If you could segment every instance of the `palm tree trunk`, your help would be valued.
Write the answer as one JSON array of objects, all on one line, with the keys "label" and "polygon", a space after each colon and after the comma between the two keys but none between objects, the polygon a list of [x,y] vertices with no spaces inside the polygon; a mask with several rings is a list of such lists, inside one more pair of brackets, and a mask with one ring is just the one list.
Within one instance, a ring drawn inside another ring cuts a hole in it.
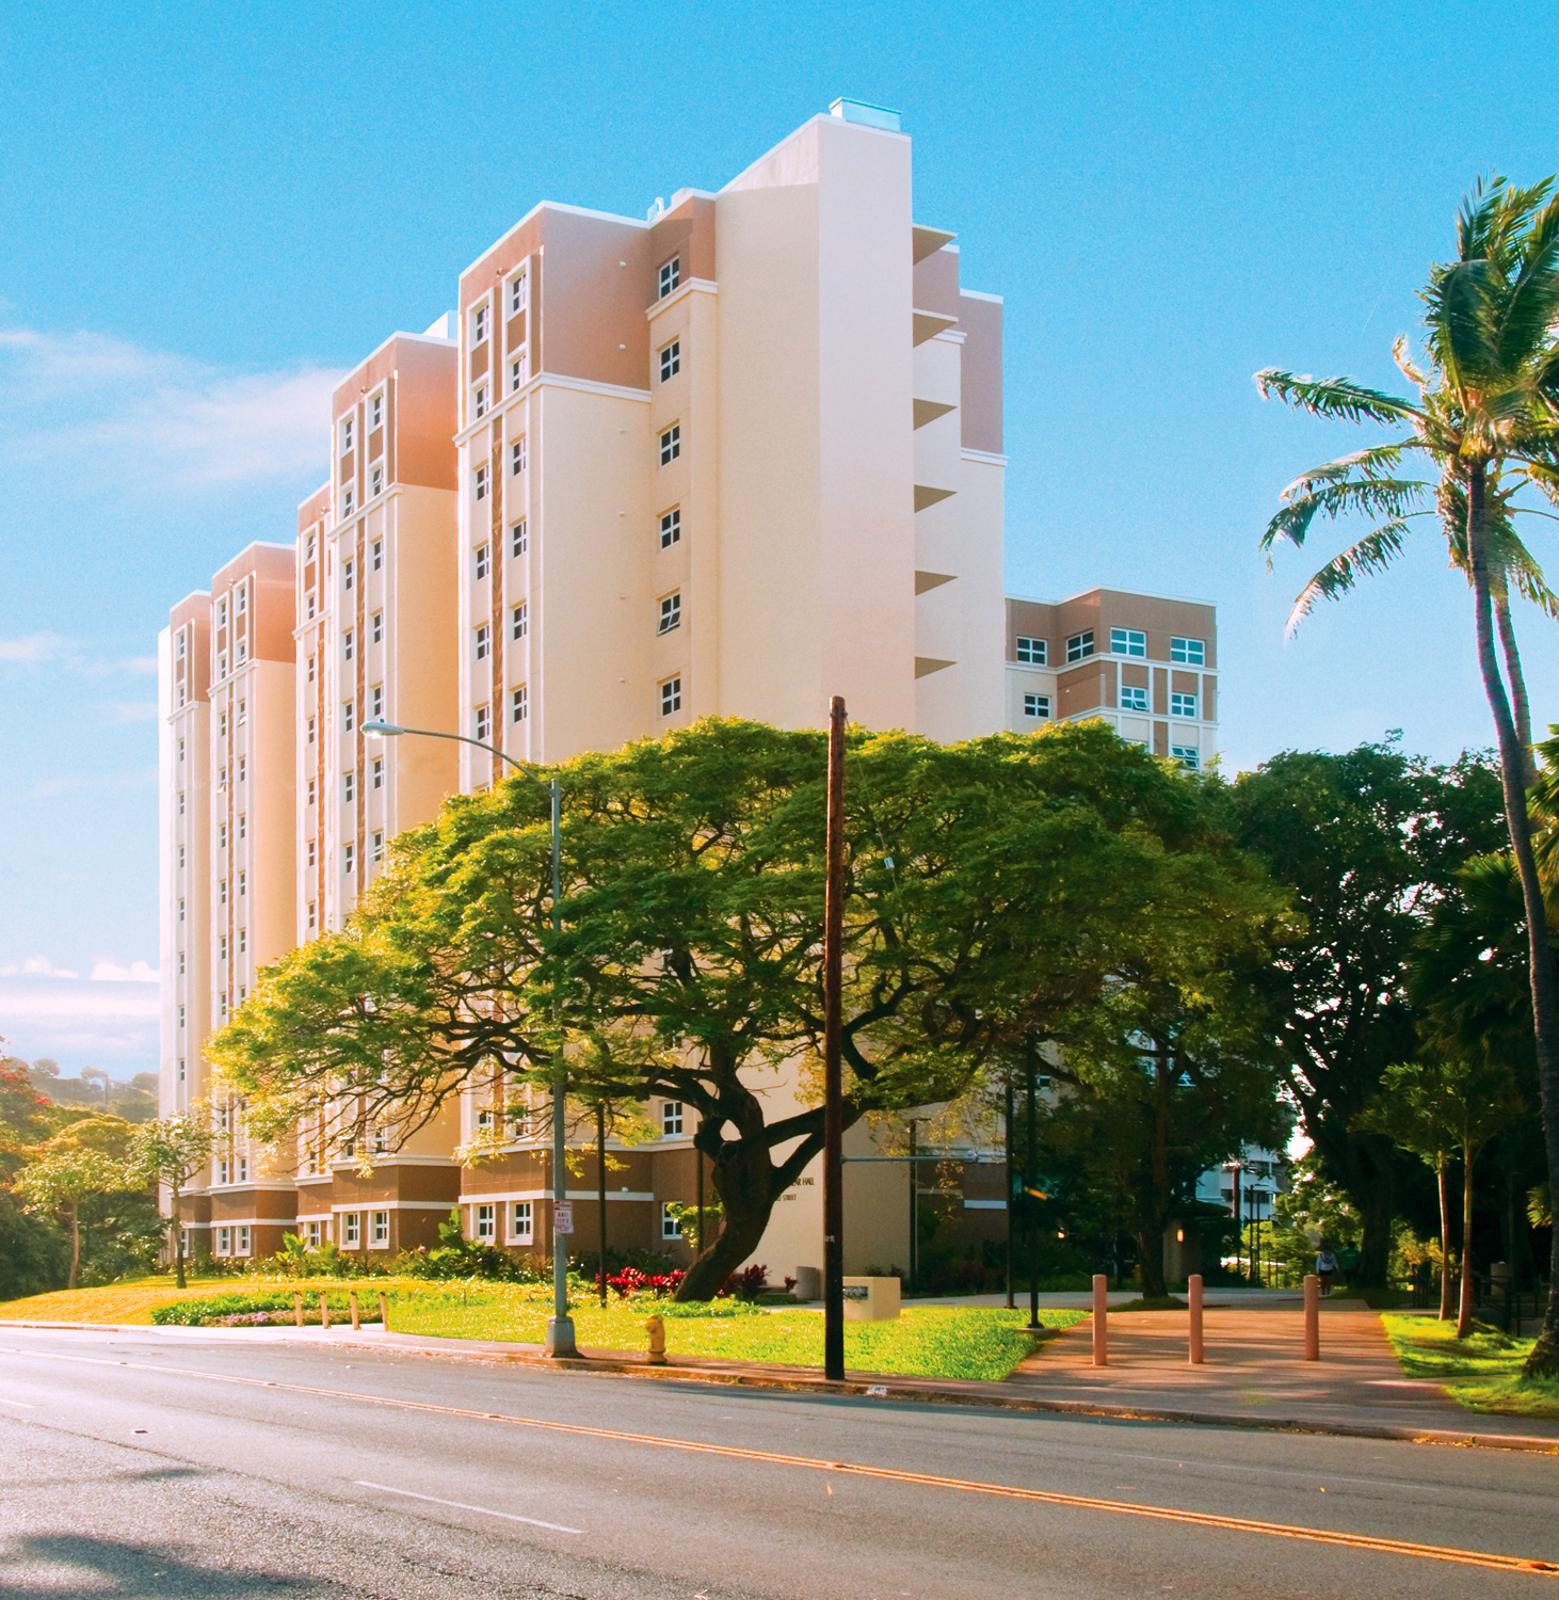
[{"label": "palm tree trunk", "polygon": [[[1505,813],[1522,890],[1529,949],[1529,971],[1536,1063],[1550,1188],[1559,1193],[1559,1003],[1556,999],[1547,916],[1534,856],[1524,774],[1529,754],[1523,748],[1500,674],[1495,652],[1491,587],[1484,520],[1485,467],[1474,464],[1467,472],[1467,546],[1475,603],[1475,623],[1478,665],[1495,725],[1499,749]],[[1559,1376],[1559,1228],[1555,1228],[1551,1243],[1549,1289],[1542,1329],[1524,1368],[1528,1376]]]},{"label": "palm tree trunk", "polygon": [[1491,597],[1511,701],[1512,714],[1523,755],[1523,785],[1529,789],[1535,784],[1537,776],[1533,748],[1529,699],[1510,609],[1508,589],[1502,588]]},{"label": "palm tree trunk", "polygon": [[1436,1161],[1436,1170],[1439,1210],[1441,1251],[1439,1320],[1449,1320],[1451,1315],[1450,1223],[1449,1219],[1446,1177],[1447,1160],[1443,1155]]},{"label": "palm tree trunk", "polygon": [[1475,1146],[1469,1141],[1463,1144],[1464,1182],[1463,1187],[1461,1251],[1461,1280],[1456,1334],[1458,1339],[1465,1339],[1471,1331],[1474,1308],[1474,1290],[1472,1269],[1471,1236],[1473,1213],[1473,1175],[1472,1168]]}]

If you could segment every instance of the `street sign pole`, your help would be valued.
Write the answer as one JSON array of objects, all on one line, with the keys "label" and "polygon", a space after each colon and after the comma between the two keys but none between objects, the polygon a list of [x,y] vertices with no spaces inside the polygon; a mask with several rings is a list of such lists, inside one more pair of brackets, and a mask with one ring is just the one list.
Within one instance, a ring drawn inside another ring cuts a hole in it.
[{"label": "street sign pole", "polygon": [[841,696],[833,696],[830,704],[827,779],[826,862],[823,962],[825,1123],[824,1128],[823,1181],[824,1372],[826,1380],[842,1381],[845,1375],[843,1315],[842,1098],[841,1055],[842,1028],[843,816],[845,702]]}]

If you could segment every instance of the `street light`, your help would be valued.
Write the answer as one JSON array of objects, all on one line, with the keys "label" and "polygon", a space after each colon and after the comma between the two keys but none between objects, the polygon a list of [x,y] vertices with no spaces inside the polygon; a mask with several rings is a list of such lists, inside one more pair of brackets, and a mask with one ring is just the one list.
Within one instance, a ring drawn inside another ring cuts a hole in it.
[{"label": "street light", "polygon": [[[552,1170],[553,1208],[554,1315],[548,1320],[545,1353],[556,1358],[577,1358],[574,1324],[568,1313],[566,1236],[558,1231],[557,1222],[566,1212],[566,1063],[560,1044],[553,1087],[553,1147]],[[406,727],[377,718],[362,724],[362,733],[375,738],[408,735],[436,738],[469,744],[499,758],[518,772],[523,765],[496,746],[468,736],[443,731]],[[560,925],[560,783],[555,776],[550,783],[552,924],[555,931]]]}]

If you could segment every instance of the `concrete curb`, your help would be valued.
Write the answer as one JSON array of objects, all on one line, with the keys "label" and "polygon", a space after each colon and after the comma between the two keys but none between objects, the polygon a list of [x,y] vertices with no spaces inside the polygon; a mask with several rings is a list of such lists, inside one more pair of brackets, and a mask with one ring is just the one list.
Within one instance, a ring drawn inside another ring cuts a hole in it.
[{"label": "concrete curb", "polygon": [[[368,1339],[346,1335],[331,1338],[331,1344],[442,1359],[503,1362],[545,1371],[764,1390],[842,1399],[870,1399],[935,1406],[945,1405],[1114,1420],[1199,1426],[1559,1455],[1559,1438],[1445,1429],[1426,1429],[1153,1407],[1117,1405],[963,1389],[935,1383],[905,1383],[890,1377],[832,1382],[823,1378],[698,1367],[658,1366],[614,1356],[551,1359],[535,1348],[494,1349],[482,1341],[468,1342],[480,1348],[455,1348],[467,1341],[430,1344],[431,1336],[389,1333]],[[7,1327],[54,1331],[87,1331],[133,1334],[245,1335],[249,1329],[198,1329],[179,1326],[0,1321],[0,1334]]]}]

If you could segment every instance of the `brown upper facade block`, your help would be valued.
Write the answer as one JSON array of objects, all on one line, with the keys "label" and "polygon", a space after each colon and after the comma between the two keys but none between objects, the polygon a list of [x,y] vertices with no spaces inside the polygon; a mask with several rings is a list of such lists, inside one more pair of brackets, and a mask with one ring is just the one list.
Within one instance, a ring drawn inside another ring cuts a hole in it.
[{"label": "brown upper facade block", "polygon": [[295,561],[294,546],[257,542],[243,550],[213,575],[211,597],[214,609],[227,601],[228,631],[213,625],[213,651],[231,650],[229,668],[240,666],[236,646],[243,643],[245,659],[291,663],[294,655],[293,629],[294,621]]},{"label": "brown upper facade block", "polygon": [[172,707],[174,711],[193,703],[206,701],[209,697],[211,652],[211,595],[205,591],[197,591],[178,602],[170,612],[170,634],[172,653]]},{"label": "brown upper facade block", "polygon": [[[457,453],[452,439],[456,429],[459,355],[454,342],[434,336],[396,332],[339,383],[332,397],[332,455],[337,483],[354,489],[354,511],[372,496],[371,476],[377,467],[381,473],[380,493],[395,484],[454,490],[457,478]],[[345,441],[350,420],[350,445]]]},{"label": "brown upper facade block", "polygon": [[[1094,589],[1057,603],[1009,597],[1006,602],[1006,661],[1018,663],[1018,638],[1043,639],[1047,645],[1047,667],[1060,670],[1068,666],[1067,640],[1092,631],[1092,655],[1111,655],[1113,629],[1129,629],[1145,635],[1145,659],[1217,670],[1216,611],[1212,604],[1108,589]],[[1200,641],[1204,659],[1180,661],[1179,656],[1195,654],[1175,645],[1175,640]]]}]

